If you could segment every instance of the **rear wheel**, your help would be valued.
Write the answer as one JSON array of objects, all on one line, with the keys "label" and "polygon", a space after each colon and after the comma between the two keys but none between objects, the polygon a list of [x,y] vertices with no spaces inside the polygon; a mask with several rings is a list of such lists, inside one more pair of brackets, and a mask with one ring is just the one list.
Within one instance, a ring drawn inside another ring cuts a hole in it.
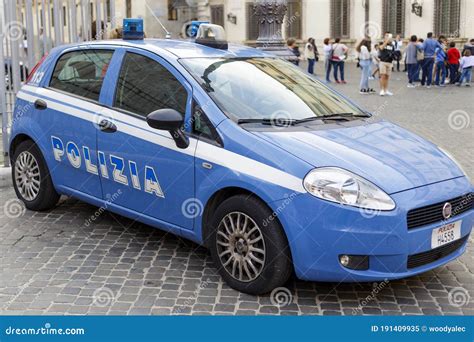
[{"label": "rear wheel", "polygon": [[240,291],[252,294],[262,294],[284,284],[288,279],[292,270],[292,264],[287,240],[282,228],[270,209],[258,199],[244,195],[239,195],[230,198],[223,202],[217,209],[213,217],[211,225],[212,231],[210,244],[212,257],[221,275],[230,286]]},{"label": "rear wheel", "polygon": [[14,189],[19,199],[23,201],[26,207],[31,210],[41,211],[53,208],[57,203],[60,196],[55,190],[48,169],[41,152],[37,146],[30,139],[19,144],[14,153],[12,160],[12,174]]}]

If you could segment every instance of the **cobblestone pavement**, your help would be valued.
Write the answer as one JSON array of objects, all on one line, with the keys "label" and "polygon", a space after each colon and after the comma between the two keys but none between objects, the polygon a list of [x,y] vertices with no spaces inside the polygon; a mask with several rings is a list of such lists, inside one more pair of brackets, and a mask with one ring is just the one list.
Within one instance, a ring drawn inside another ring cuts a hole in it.
[{"label": "cobblestone pavement", "polygon": [[[307,314],[339,315],[368,314],[418,314],[437,315],[446,314],[461,315],[474,314],[474,287],[473,283],[474,257],[472,239],[467,251],[461,258],[435,270],[408,279],[372,284],[345,284],[306,282],[291,279],[278,294],[256,297],[240,293],[229,288],[216,273],[206,249],[159,230],[100,210],[77,200],[64,198],[56,209],[45,213],[26,211],[16,205],[14,191],[10,188],[0,188],[0,314],[228,314],[282,314],[286,315]],[[472,166],[473,136],[472,123],[458,120],[472,120],[472,90],[467,88],[421,89],[405,89],[404,74],[395,73],[394,97],[387,98],[358,95],[358,73],[351,65],[349,69],[349,84],[337,88],[380,116],[394,121],[428,138],[453,153],[465,167],[472,178],[474,171]],[[89,220],[95,213],[99,214],[97,220]],[[452,115],[459,115],[455,122]]]}]

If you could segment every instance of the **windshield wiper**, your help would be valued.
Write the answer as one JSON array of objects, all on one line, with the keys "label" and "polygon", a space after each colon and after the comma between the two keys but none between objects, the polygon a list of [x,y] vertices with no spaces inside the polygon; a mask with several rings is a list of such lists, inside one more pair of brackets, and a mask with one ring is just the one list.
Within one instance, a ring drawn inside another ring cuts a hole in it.
[{"label": "windshield wiper", "polygon": [[348,112],[349,113],[336,113],[325,115],[318,117],[324,120],[328,119],[333,120],[347,120],[352,117],[370,117],[370,115],[366,114],[356,114]]},{"label": "windshield wiper", "polygon": [[263,119],[252,119],[248,118],[246,119],[238,119],[237,122],[238,124],[251,123],[261,123],[265,120]]},{"label": "windshield wiper", "polygon": [[320,120],[342,120],[346,121],[351,119],[349,118],[370,117],[370,115],[366,114],[342,113],[335,113],[326,115],[319,116],[309,117],[301,119],[271,118],[252,118],[238,119],[237,122],[239,124],[254,123],[260,123],[266,125],[283,126],[281,127],[291,126],[303,123]]},{"label": "windshield wiper", "polygon": [[269,125],[280,126],[284,127],[293,125],[297,120],[289,119],[283,119],[255,118],[248,118],[246,119],[241,119],[237,120],[237,124],[256,123],[260,123],[265,125]]},{"label": "windshield wiper", "polygon": [[297,124],[309,122],[319,120],[324,120],[322,119],[324,118],[315,116],[313,117],[309,117],[301,119],[294,120],[294,124]]}]

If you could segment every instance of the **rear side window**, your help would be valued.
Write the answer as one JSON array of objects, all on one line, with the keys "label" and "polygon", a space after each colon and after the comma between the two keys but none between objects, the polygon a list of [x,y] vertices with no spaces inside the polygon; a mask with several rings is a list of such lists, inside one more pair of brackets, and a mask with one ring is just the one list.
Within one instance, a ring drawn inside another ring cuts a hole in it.
[{"label": "rear side window", "polygon": [[122,109],[144,116],[158,109],[171,108],[176,110],[184,116],[186,108],[187,92],[183,85],[164,67],[153,59],[138,54],[130,53],[126,53],[119,76],[115,97],[115,107]]},{"label": "rear side window", "polygon": [[60,57],[55,67],[50,83],[50,87],[92,100],[98,101],[103,81],[109,64],[113,54],[113,50],[82,50],[66,53]]}]

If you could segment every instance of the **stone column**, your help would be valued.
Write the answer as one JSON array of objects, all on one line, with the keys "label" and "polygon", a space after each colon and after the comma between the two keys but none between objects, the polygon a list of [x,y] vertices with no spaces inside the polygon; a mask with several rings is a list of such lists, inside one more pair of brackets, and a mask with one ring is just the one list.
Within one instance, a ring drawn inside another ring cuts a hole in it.
[{"label": "stone column", "polygon": [[282,35],[282,27],[284,18],[287,11],[287,0],[259,0],[253,5],[254,15],[257,17],[259,25],[259,36],[257,40],[257,48],[270,52],[283,58],[292,60],[296,58],[287,47]]}]

